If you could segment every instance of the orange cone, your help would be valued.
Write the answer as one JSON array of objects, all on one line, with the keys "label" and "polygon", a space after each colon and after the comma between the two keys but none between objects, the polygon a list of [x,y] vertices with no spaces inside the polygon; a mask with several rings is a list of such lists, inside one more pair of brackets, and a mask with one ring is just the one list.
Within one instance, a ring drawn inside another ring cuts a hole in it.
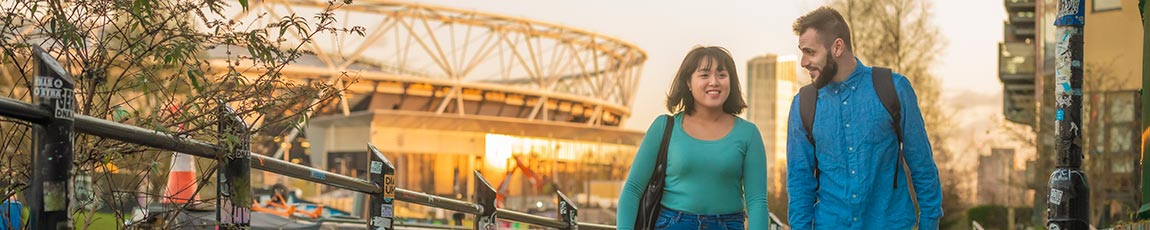
[{"label": "orange cone", "polygon": [[194,171],[195,167],[195,162],[192,156],[186,154],[174,153],[167,184],[165,191],[165,197],[164,202],[168,203],[183,204],[189,202],[194,202],[199,199],[196,190],[198,187],[196,181],[196,175]]}]

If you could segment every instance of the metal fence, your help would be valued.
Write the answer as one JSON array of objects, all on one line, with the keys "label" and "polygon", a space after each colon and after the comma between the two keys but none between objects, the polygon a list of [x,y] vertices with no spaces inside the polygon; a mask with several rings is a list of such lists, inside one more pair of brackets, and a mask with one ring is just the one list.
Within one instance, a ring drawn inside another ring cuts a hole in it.
[{"label": "metal fence", "polygon": [[[374,145],[367,144],[371,151],[370,180],[364,180],[292,163],[251,152],[246,125],[226,103],[220,102],[218,130],[219,140],[216,144],[175,136],[157,131],[72,113],[74,104],[73,81],[54,59],[37,46],[34,52],[40,67],[33,91],[33,105],[7,98],[0,98],[0,115],[30,122],[35,126],[33,158],[32,194],[45,194],[29,198],[31,229],[70,229],[68,180],[71,169],[73,137],[75,131],[134,144],[183,153],[219,161],[217,220],[221,228],[245,228],[250,225],[251,204],[250,169],[252,168],[349,190],[365,193],[369,196],[369,218],[366,223],[368,229],[393,229],[397,226],[420,228],[434,228],[455,229],[460,227],[450,226],[419,226],[403,223],[396,225],[394,213],[395,200],[476,215],[473,229],[494,229],[497,218],[556,229],[615,229],[614,226],[577,222],[578,208],[561,192],[556,192],[558,204],[558,219],[533,215],[495,207],[496,191],[479,172],[475,172],[475,203],[396,188],[395,167]],[[771,215],[772,229],[778,229],[778,219]]]}]

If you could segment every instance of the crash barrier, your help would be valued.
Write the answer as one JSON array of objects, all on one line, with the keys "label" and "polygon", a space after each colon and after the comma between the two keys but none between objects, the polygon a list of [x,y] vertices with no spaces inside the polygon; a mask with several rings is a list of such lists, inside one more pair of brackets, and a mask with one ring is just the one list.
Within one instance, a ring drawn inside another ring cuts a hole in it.
[{"label": "crash barrier", "polygon": [[[219,164],[217,190],[216,221],[220,228],[246,228],[250,226],[252,199],[250,168],[253,168],[286,176],[367,194],[369,201],[367,228],[391,230],[397,226],[394,210],[395,200],[475,215],[473,229],[495,229],[499,219],[558,229],[615,229],[615,226],[577,222],[578,209],[565,194],[559,191],[555,194],[558,208],[556,218],[533,215],[495,207],[496,191],[479,172],[475,171],[474,203],[397,188],[395,177],[396,168],[374,145],[368,144],[371,156],[369,181],[292,163],[251,152],[249,128],[228,104],[218,100],[218,139],[216,144],[177,136],[157,131],[72,113],[75,99],[73,92],[74,81],[52,57],[38,47],[33,47],[39,68],[33,91],[33,105],[7,98],[0,98],[0,116],[27,121],[34,126],[33,174],[31,186],[32,192],[43,196],[27,197],[31,229],[70,229],[69,200],[71,191],[67,190],[71,171],[73,132],[78,132],[145,146],[217,160]],[[772,214],[772,223],[780,223]]]}]

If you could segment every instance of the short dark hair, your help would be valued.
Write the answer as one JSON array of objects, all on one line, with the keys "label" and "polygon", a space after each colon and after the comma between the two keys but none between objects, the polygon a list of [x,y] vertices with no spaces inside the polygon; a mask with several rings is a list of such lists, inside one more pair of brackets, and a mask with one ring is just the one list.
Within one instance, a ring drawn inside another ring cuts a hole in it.
[{"label": "short dark hair", "polygon": [[838,11],[828,6],[822,6],[800,17],[793,23],[792,27],[796,35],[800,35],[808,29],[813,29],[818,32],[820,37],[828,48],[832,44],[835,38],[843,39],[845,46],[847,50],[853,50],[851,39],[851,31],[844,18]]},{"label": "short dark hair", "polygon": [[745,101],[741,93],[741,89],[735,63],[729,52],[724,48],[716,46],[696,46],[686,56],[680,66],[667,97],[666,105],[669,112],[676,113],[681,111],[690,116],[695,110],[694,104],[694,99],[689,89],[690,85],[689,82],[694,72],[699,68],[700,62],[707,59],[714,59],[719,63],[718,70],[727,70],[730,83],[730,93],[722,106],[725,113],[736,115],[740,114],[747,106]]}]

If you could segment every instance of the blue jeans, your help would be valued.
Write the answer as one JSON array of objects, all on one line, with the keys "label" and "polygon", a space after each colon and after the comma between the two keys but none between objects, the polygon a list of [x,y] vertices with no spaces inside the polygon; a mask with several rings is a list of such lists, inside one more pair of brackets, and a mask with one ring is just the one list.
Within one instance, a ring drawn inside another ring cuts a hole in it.
[{"label": "blue jeans", "polygon": [[656,229],[661,230],[682,230],[686,229],[699,230],[705,229],[712,230],[722,230],[745,229],[745,213],[741,212],[729,214],[715,214],[711,215],[705,214],[694,214],[663,207],[656,222]]}]

